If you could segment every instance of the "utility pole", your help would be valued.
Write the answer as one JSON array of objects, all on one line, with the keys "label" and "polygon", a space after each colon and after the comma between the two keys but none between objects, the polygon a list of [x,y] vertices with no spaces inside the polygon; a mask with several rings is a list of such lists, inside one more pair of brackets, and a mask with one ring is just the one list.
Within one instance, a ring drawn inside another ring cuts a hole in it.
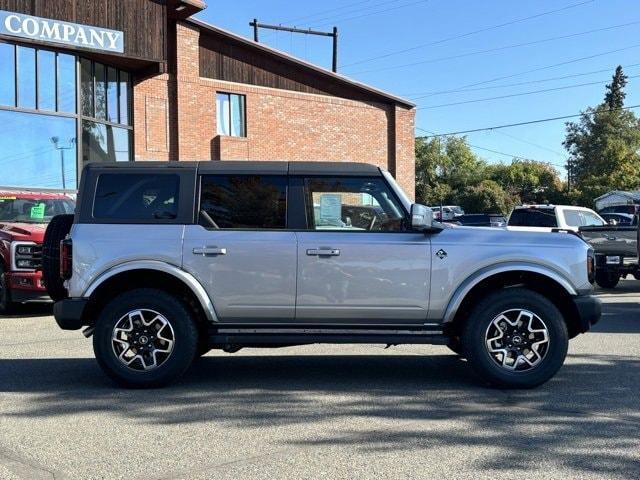
[{"label": "utility pole", "polygon": [[64,151],[73,149],[75,145],[76,139],[74,138],[69,138],[69,146],[65,147],[59,144],[59,137],[55,136],[50,138],[51,142],[54,144],[54,148],[60,152],[61,168],[62,189],[66,190],[65,160]]},{"label": "utility pole", "polygon": [[254,39],[255,42],[259,42],[259,37],[258,32],[259,28],[280,31],[310,35],[333,37],[332,71],[337,73],[338,40],[338,31],[337,27],[333,27],[333,31],[329,32],[312,30],[311,28],[307,29],[302,29],[294,27],[288,27],[280,25],[274,25],[259,23],[257,19],[255,19],[248,24],[253,27]]}]

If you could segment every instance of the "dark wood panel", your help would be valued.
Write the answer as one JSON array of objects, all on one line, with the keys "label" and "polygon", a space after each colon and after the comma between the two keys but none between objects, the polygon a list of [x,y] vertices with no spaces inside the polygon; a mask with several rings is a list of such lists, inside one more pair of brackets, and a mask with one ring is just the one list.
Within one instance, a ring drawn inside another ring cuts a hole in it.
[{"label": "dark wood panel", "polygon": [[201,31],[200,40],[200,73],[202,77],[307,93],[322,94],[363,101],[383,101],[388,104],[389,100],[349,85],[345,83],[314,71],[292,61],[288,62],[284,59],[279,58],[237,42],[232,38],[219,35],[214,32]]},{"label": "dark wood panel", "polygon": [[166,6],[164,0],[0,0],[0,10],[12,11],[36,16],[101,27],[123,31],[125,36],[124,41],[126,56],[155,61],[166,61]]}]

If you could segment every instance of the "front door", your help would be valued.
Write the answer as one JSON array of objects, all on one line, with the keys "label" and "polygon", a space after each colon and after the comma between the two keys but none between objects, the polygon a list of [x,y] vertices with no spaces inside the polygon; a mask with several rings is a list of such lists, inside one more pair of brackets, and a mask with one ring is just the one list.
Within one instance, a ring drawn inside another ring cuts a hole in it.
[{"label": "front door", "polygon": [[221,322],[239,323],[290,322],[294,319],[296,279],[296,237],[294,232],[286,231],[286,203],[287,177],[283,175],[236,175],[213,174],[201,176],[200,193],[199,224],[186,226],[183,250],[183,267],[195,276],[205,287],[215,307],[216,313]]},{"label": "front door", "polygon": [[304,194],[307,211],[307,231],[298,232],[298,267],[296,321],[308,323],[418,325],[426,322],[429,299],[430,261],[430,239],[424,233],[411,231],[408,227],[408,215],[382,177],[310,177],[304,179]]}]

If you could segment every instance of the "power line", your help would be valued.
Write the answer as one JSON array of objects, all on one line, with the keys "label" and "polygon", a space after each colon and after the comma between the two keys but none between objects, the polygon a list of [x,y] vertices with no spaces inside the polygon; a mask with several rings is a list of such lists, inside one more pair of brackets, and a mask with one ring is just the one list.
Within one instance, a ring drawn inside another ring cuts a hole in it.
[{"label": "power line", "polygon": [[288,20],[286,20],[282,23],[287,24],[317,17],[317,16],[326,14],[341,10],[348,9],[352,7],[360,5],[371,2],[373,0],[360,0],[362,1],[355,2],[339,7],[321,11],[316,13],[300,17],[298,17]]},{"label": "power line", "polygon": [[549,148],[531,141],[517,137],[515,136],[499,130],[494,131],[489,133],[496,133],[521,142],[535,147],[549,152],[567,159],[568,155],[564,153],[561,153]]},{"label": "power line", "polygon": [[[580,117],[585,112],[577,114],[553,117],[514,123],[473,129],[446,133],[435,133],[428,137],[440,137],[473,133],[483,131],[488,131],[512,127],[534,124]],[[634,105],[617,109],[610,109],[609,111],[629,110],[637,108],[640,108],[640,104]],[[416,127],[418,129],[423,130],[422,128]]]},{"label": "power line", "polygon": [[[553,162],[533,159],[531,158],[496,150],[483,147],[473,144],[467,142],[467,146],[468,145],[473,148],[486,151],[514,159],[522,160],[531,161],[559,166],[561,166]],[[424,129],[420,127],[416,127],[417,130],[423,131],[427,133],[434,134],[433,137],[438,136],[434,132]],[[422,138],[427,138],[426,136]]]},{"label": "power line", "polygon": [[[415,92],[411,94],[403,94],[415,100],[432,96],[453,93],[468,92],[494,89],[507,88],[518,86],[534,84],[577,77],[585,76],[612,71],[612,67],[603,69],[560,76],[550,77],[522,82],[489,86],[474,88],[445,90],[426,92]],[[624,68],[628,68],[640,66],[640,62],[634,64],[620,65]]]},{"label": "power line", "polygon": [[424,47],[431,46],[462,38],[511,25],[533,19],[567,10],[591,3],[596,0],[588,0],[578,3],[569,5],[562,8],[544,12],[526,17],[515,19],[510,21],[476,30],[453,36],[444,38],[436,41],[422,44],[408,48],[391,52],[373,57],[368,58],[341,66],[341,68],[345,68],[351,66],[368,62],[379,59],[385,58],[403,53],[420,49]]},{"label": "power line", "polygon": [[381,71],[385,71],[431,63],[439,62],[479,55],[529,46],[586,35],[630,26],[640,24],[640,20],[627,23],[609,26],[575,33],[552,37],[526,42],[497,47],[454,55],[440,57],[397,65],[389,66],[366,70],[352,72],[353,75]]},{"label": "power line", "polygon": [[[316,27],[321,27],[330,24],[330,23],[343,22],[366,17],[383,13],[407,7],[412,6],[430,1],[431,0],[419,0],[413,2],[393,7],[386,9],[359,15],[343,18],[334,19],[327,23],[317,24]],[[592,0],[590,1],[596,1]]]},{"label": "power line", "polygon": [[477,86],[495,82],[495,81],[502,80],[540,71],[566,65],[607,55],[612,53],[616,53],[635,48],[640,47],[640,44],[636,44],[628,46],[583,57],[576,58],[557,63],[531,69],[507,75],[499,76],[494,78],[456,87],[456,89],[464,89],[470,87],[475,87]]},{"label": "power line", "polygon": [[[599,81],[597,82],[590,82],[559,87],[550,88],[504,95],[463,101],[427,106],[418,108],[417,110],[430,109],[461,105],[495,100],[536,94],[563,90],[580,87],[606,84],[608,81]],[[640,75],[633,75],[626,78],[638,78]]]}]

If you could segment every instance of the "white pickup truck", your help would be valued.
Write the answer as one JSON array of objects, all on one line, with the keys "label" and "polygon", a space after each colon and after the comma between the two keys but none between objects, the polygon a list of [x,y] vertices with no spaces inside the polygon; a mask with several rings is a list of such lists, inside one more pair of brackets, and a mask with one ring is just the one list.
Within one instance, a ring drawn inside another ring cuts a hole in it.
[{"label": "white pickup truck", "polygon": [[591,226],[602,226],[608,223],[593,210],[584,207],[561,205],[545,205],[525,205],[517,207],[512,211],[507,224],[508,230],[521,231],[546,231],[550,232],[557,229],[578,232],[580,227]]}]

